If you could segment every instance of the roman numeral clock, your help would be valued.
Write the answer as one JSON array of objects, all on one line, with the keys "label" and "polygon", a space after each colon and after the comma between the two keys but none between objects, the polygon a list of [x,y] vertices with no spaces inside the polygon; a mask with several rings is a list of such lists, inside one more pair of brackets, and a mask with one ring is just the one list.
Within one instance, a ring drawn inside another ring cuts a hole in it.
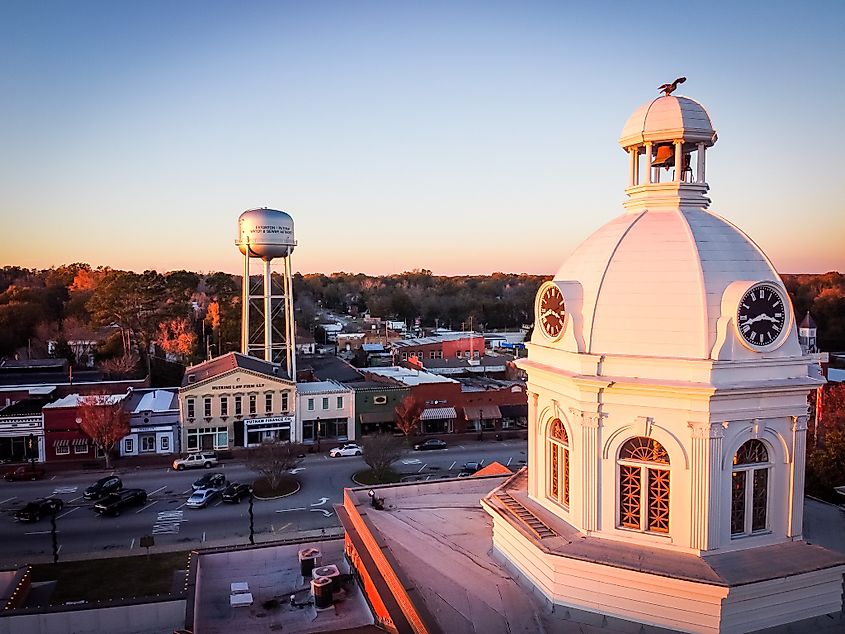
[{"label": "roman numeral clock", "polygon": [[771,283],[759,283],[748,289],[742,297],[739,303],[736,322],[738,333],[743,344],[755,351],[762,351],[775,347],[784,335],[787,316],[787,304],[780,289]]}]

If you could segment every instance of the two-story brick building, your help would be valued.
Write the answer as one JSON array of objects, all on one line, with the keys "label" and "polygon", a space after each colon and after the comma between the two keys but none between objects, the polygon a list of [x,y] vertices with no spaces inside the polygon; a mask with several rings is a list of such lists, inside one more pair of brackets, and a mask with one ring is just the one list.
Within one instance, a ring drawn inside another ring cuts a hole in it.
[{"label": "two-story brick building", "polygon": [[295,421],[295,382],[285,378],[279,366],[254,357],[233,352],[188,368],[179,391],[182,451],[219,450],[257,445],[264,440],[291,440]]},{"label": "two-story brick building", "polygon": [[[91,439],[83,432],[81,427],[82,419],[79,411],[85,395],[71,394],[45,405],[42,409],[44,425],[45,451],[45,462],[58,462],[89,461],[101,456]],[[128,394],[110,394],[103,402],[103,406],[111,406],[121,404]]]},{"label": "two-story brick building", "polygon": [[439,334],[427,337],[404,339],[392,341],[391,344],[394,355],[394,364],[414,358],[418,359],[424,366],[429,361],[448,359],[478,360],[485,355],[485,340],[482,334],[470,332]]},{"label": "two-story brick building", "polygon": [[355,398],[353,390],[335,380],[297,383],[297,438],[307,444],[315,443],[318,438],[322,440],[342,442],[354,440],[357,436],[354,421]]}]

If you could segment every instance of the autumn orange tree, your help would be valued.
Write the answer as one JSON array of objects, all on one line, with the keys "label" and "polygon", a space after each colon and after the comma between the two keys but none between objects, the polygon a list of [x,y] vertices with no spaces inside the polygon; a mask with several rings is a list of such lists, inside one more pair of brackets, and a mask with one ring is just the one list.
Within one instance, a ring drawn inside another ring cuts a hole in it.
[{"label": "autumn orange tree", "polygon": [[405,436],[410,441],[411,437],[417,432],[421,416],[425,406],[419,401],[415,399],[412,395],[408,395],[395,407],[395,418],[396,426]]},{"label": "autumn orange tree", "polygon": [[81,429],[88,436],[104,455],[106,469],[111,468],[111,454],[119,441],[130,432],[129,414],[123,407],[121,395],[97,394],[80,396],[77,412]]}]

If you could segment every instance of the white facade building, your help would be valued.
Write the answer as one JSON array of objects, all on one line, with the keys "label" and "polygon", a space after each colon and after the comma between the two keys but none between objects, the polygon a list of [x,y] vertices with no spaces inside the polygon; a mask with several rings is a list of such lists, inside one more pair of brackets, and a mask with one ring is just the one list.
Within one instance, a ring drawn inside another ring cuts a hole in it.
[{"label": "white facade building", "polygon": [[343,442],[355,440],[355,402],[353,390],[336,381],[329,380],[325,381],[297,383],[297,440],[309,444],[323,440]]},{"label": "white facade building", "polygon": [[[690,98],[665,95],[646,104],[631,116],[619,141],[631,158],[625,212],[587,238],[538,292],[535,308],[536,321],[527,359],[518,363],[529,373],[529,463],[527,480],[485,498],[485,506],[494,519],[494,548],[553,604],[686,632],[746,632],[840,610],[844,558],[802,541],[807,393],[821,384],[809,371],[810,360],[799,345],[793,312],[784,284],[766,256],[740,229],[708,210],[705,153],[717,140],[706,110]],[[526,530],[512,512],[517,504],[529,510],[537,521]]]},{"label": "white facade building", "polygon": [[166,455],[178,452],[179,430],[179,411],[178,388],[172,389],[146,389],[138,390],[130,389],[125,406],[130,415],[130,433],[119,442],[120,456],[152,455]]}]

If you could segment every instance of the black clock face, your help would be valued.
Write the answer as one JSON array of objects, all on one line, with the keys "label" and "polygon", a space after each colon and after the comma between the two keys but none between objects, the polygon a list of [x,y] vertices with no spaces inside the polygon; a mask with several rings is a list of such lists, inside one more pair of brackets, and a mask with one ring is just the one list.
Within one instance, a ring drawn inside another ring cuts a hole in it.
[{"label": "black clock face", "polygon": [[538,321],[544,333],[549,337],[553,339],[559,337],[564,328],[565,312],[565,308],[564,299],[560,290],[556,285],[549,285],[542,293],[538,305]]},{"label": "black clock face", "polygon": [[747,291],[741,300],[737,313],[737,328],[743,339],[752,346],[761,348],[773,343],[779,338],[785,327],[787,311],[781,291],[770,285],[756,285]]}]

